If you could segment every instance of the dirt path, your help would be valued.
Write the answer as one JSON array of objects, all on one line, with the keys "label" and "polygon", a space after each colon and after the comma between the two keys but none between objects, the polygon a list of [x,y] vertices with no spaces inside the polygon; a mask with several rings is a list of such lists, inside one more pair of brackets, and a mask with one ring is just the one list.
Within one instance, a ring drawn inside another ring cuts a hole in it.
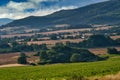
[{"label": "dirt path", "polygon": [[5,67],[13,67],[22,66],[26,66],[28,65],[16,64],[8,64],[6,65],[0,65],[0,68]]}]

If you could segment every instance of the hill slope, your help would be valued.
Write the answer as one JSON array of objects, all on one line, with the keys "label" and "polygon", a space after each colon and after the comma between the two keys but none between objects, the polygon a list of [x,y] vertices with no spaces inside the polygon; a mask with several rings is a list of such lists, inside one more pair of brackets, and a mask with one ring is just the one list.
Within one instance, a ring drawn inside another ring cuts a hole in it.
[{"label": "hill slope", "polygon": [[100,3],[94,4],[84,7],[78,8],[79,9],[68,10],[64,10],[57,12],[53,13],[53,14],[41,17],[38,17],[32,16],[22,19],[13,21],[13,22],[6,25],[4,26],[23,26],[40,27],[49,26],[57,24],[73,24],[71,25],[78,24],[119,24],[120,22],[120,0],[112,0],[108,1]]},{"label": "hill slope", "polygon": [[3,25],[7,24],[13,21],[12,19],[5,18],[1,18],[0,21],[0,26]]}]

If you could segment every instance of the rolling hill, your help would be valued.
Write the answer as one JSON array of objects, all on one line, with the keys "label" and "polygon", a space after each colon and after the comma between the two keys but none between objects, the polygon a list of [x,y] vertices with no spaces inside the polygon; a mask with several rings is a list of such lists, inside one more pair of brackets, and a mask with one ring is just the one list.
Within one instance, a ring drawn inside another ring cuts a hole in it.
[{"label": "rolling hill", "polygon": [[68,24],[72,25],[79,24],[108,24],[112,25],[116,24],[120,24],[120,0],[112,0],[104,2],[94,4],[79,8],[70,10],[64,10],[56,12],[50,15],[40,17],[36,16],[32,16],[25,18],[17,20],[14,21],[4,26],[7,26],[5,27],[9,26],[13,26],[11,27],[18,26],[22,26],[35,27],[39,27],[52,26],[58,24]]}]

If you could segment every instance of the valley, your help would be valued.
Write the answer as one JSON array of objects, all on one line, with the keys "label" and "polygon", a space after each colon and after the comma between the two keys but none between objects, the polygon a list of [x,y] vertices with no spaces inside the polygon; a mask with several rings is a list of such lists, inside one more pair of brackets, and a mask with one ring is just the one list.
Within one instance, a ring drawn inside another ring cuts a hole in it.
[{"label": "valley", "polygon": [[[0,19],[0,80],[120,80],[120,15],[120,0],[104,0],[97,3],[93,0],[89,3],[96,3],[94,4],[90,4],[86,6],[80,5],[83,7],[78,7],[78,2],[76,6],[72,6],[71,1],[65,6],[63,6],[67,0],[63,0],[53,1],[48,4],[48,0],[40,0],[33,1],[35,0],[30,0],[19,2],[13,0],[9,2],[5,5],[0,6],[0,12],[3,8],[10,13],[8,18],[7,18]],[[41,14],[36,11],[42,11],[42,14],[49,14],[44,16],[39,16]],[[51,11],[55,6],[56,12],[52,11],[55,13],[50,14]],[[18,8],[13,8],[15,7],[19,7],[19,11],[13,12]],[[11,7],[10,11],[4,7]],[[24,8],[27,3],[28,8],[26,9]],[[15,14],[18,12],[20,13],[14,16],[12,12]],[[13,7],[11,4],[17,4]],[[7,16],[5,13],[2,17]],[[12,19],[8,19],[12,17],[15,17]],[[51,7],[54,3],[54,7]],[[43,7],[47,6],[45,9]],[[24,17],[28,15],[31,16]],[[34,15],[39,15],[35,17]],[[21,14],[24,13],[24,15]],[[88,2],[91,0],[87,1]]]}]

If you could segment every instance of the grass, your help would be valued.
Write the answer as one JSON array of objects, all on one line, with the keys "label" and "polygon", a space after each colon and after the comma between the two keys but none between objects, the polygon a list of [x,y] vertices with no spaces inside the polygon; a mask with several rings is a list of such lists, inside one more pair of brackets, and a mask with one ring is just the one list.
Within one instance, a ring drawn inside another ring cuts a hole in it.
[{"label": "grass", "polygon": [[32,66],[18,67],[2,68],[0,68],[0,80],[41,80],[41,79],[45,80],[49,80],[53,79],[58,80],[62,80],[66,78],[75,77],[73,76],[84,77],[99,76],[103,76],[109,74],[114,74],[119,72],[120,70],[120,55],[113,55],[109,57],[111,58],[105,61],[92,62],[84,63],[78,63],[62,64],[45,65],[43,66]]}]

